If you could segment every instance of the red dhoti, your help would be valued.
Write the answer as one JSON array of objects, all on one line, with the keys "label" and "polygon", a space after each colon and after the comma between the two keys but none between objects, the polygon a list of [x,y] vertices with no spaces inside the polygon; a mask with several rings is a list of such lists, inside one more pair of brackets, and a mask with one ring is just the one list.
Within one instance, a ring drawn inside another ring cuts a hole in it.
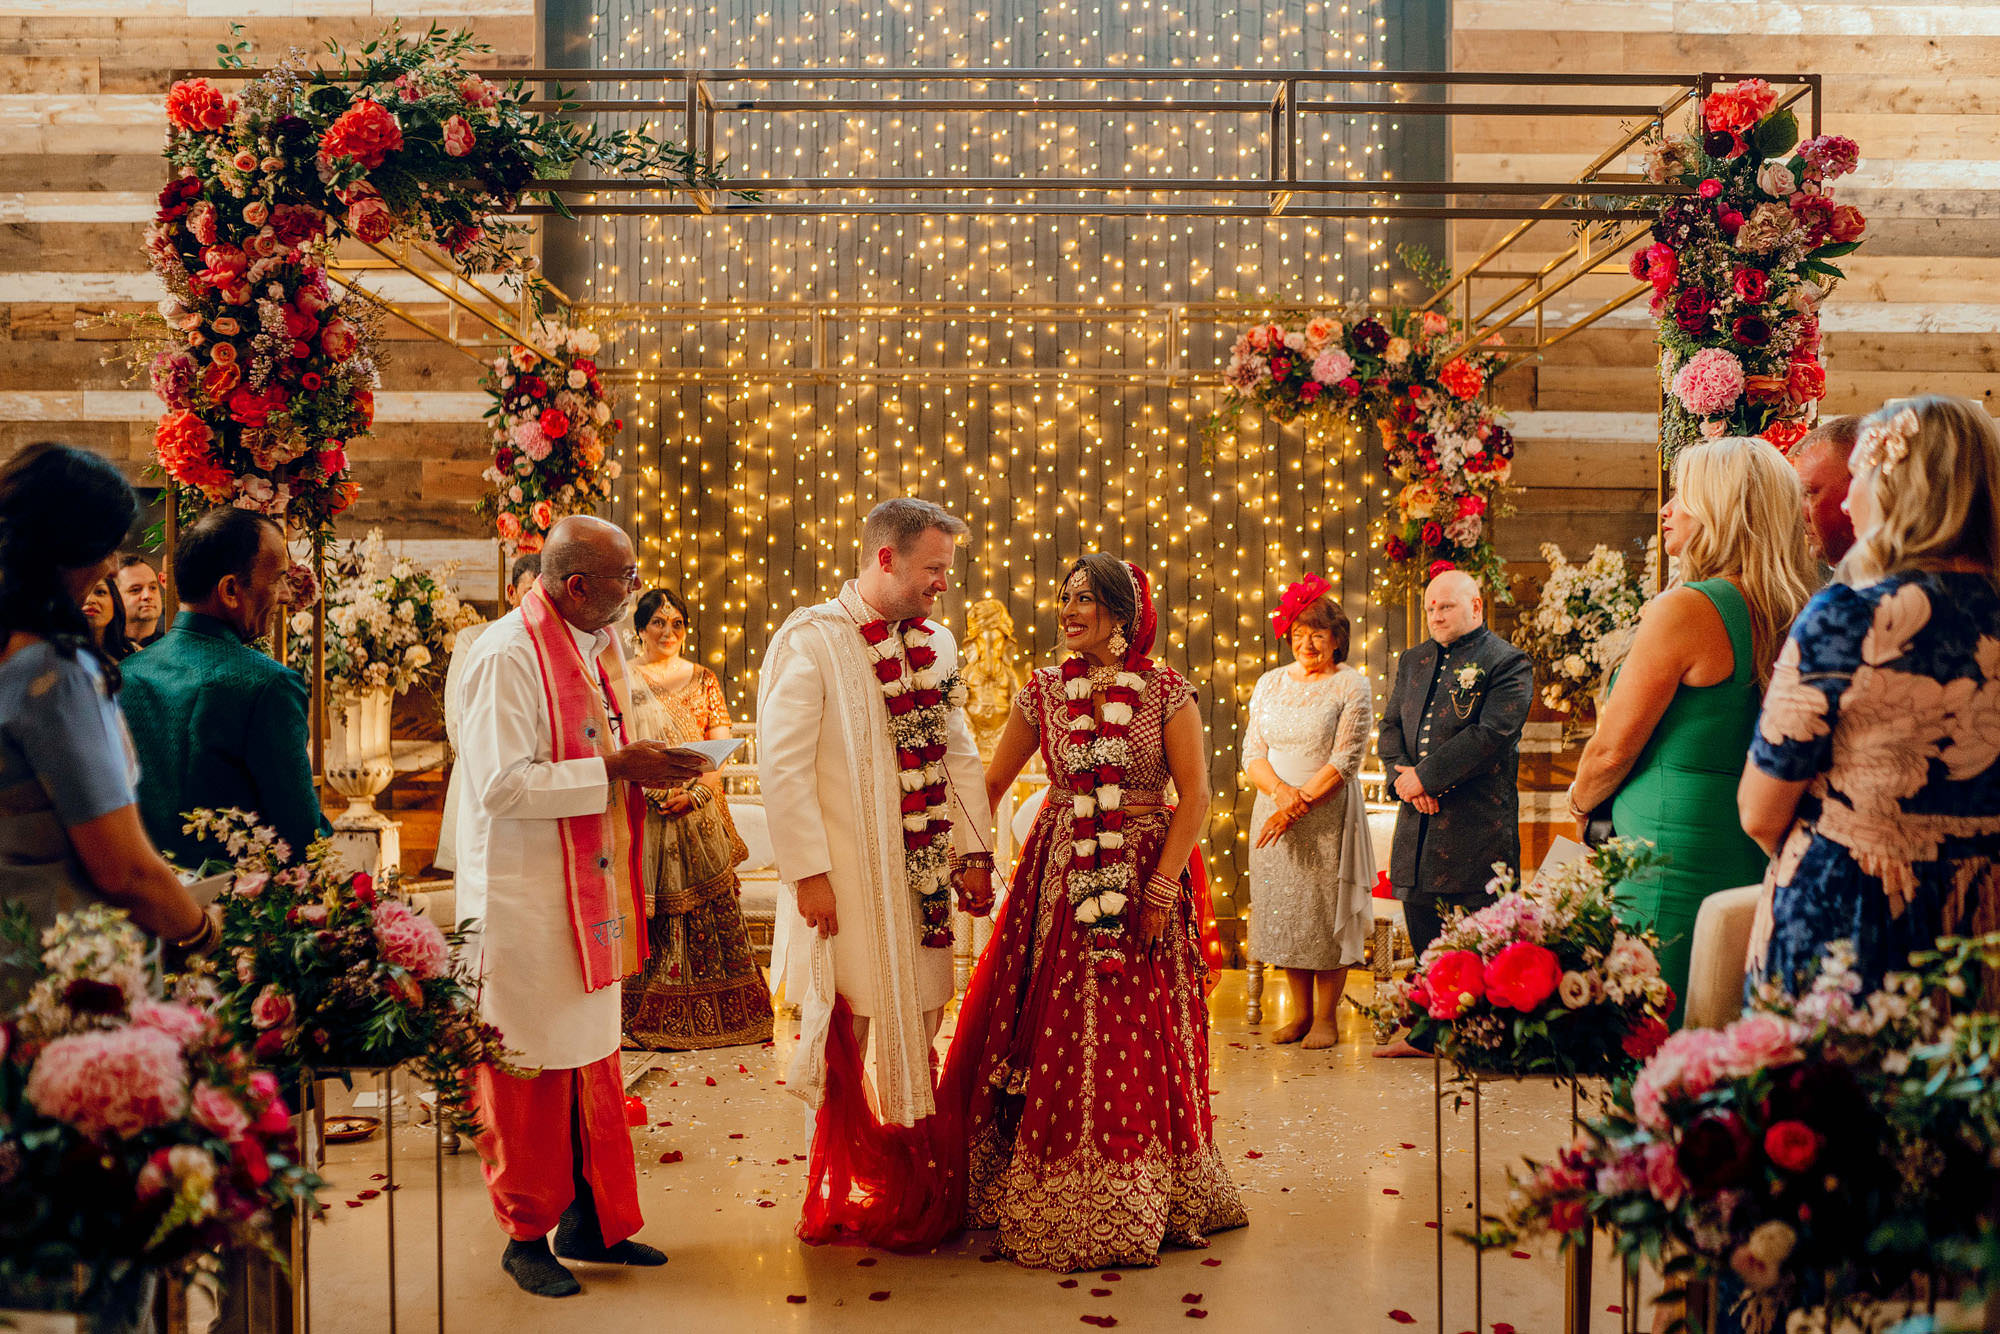
[{"label": "red dhoti", "polygon": [[643,1224],[636,1191],[635,1163],[625,1113],[620,1055],[616,1054],[575,1069],[549,1069],[531,1077],[515,1077],[486,1064],[477,1067],[474,1105],[482,1128],[475,1141],[496,1219],[511,1239],[526,1241],[546,1236],[575,1197],[579,1178],[589,1186],[606,1246],[635,1235]]}]

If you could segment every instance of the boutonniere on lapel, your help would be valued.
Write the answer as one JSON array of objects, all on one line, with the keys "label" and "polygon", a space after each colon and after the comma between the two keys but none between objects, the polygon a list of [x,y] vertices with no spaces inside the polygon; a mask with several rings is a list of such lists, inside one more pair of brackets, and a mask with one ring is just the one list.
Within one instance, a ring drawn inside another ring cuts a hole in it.
[{"label": "boutonniere on lapel", "polygon": [[1478,688],[1484,677],[1483,669],[1476,663],[1468,663],[1456,669],[1453,675],[1453,688],[1451,692],[1451,700],[1455,714],[1462,721],[1467,720],[1478,699]]}]

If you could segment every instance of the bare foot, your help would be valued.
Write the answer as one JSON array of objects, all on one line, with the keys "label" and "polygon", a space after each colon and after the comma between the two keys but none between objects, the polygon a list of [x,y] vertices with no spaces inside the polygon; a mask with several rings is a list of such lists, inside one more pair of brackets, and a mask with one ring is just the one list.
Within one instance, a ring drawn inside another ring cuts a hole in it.
[{"label": "bare foot", "polygon": [[1391,1059],[1402,1058],[1429,1057],[1431,1053],[1425,1052],[1413,1046],[1405,1039],[1400,1038],[1389,1044],[1378,1046],[1371,1055],[1376,1058],[1387,1058]]},{"label": "bare foot", "polygon": [[1286,1044],[1299,1042],[1311,1026],[1311,1019],[1301,1018],[1283,1025],[1275,1030],[1269,1040],[1274,1044]]},{"label": "bare foot", "polygon": [[1331,1048],[1339,1043],[1339,1035],[1337,1025],[1331,1022],[1315,1022],[1303,1038],[1301,1045],[1303,1049],[1316,1050]]}]

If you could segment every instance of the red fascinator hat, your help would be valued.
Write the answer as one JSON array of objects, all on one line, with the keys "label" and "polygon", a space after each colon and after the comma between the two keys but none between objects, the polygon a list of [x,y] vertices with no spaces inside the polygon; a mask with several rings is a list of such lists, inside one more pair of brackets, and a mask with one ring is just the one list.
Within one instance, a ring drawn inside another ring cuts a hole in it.
[{"label": "red fascinator hat", "polygon": [[1317,574],[1307,573],[1299,580],[1283,589],[1279,605],[1270,615],[1274,631],[1281,638],[1287,636],[1297,617],[1331,590],[1330,584]]}]

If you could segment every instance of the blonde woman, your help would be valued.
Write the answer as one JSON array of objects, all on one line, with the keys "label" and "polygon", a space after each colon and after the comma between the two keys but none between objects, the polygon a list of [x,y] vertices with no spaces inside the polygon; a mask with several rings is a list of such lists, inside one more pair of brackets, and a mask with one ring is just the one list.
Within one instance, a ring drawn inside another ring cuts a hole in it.
[{"label": "blonde woman", "polygon": [[[1786,633],[1812,593],[1815,572],[1803,524],[1800,483],[1780,451],[1761,439],[1727,438],[1684,449],[1677,460],[1675,492],[1661,512],[1663,549],[1681,562],[1678,582],[1648,603],[1629,654],[1616,673],[1597,730],[1581,756],[1569,799],[1578,820],[1610,799],[1615,832],[1654,843],[1661,863],[1616,887],[1625,918],[1660,932],[1662,973],[1679,997],[1686,989],[1693,924],[1703,898],[1717,891],[1756,882],[1764,875],[1767,854],[1740,829],[1733,797],[1755,726],[1762,692]],[[1669,1022],[1679,1024],[1679,1000]]]},{"label": "blonde woman", "polygon": [[1858,538],[1829,585],[1802,613],[1777,664],[1738,794],[1743,827],[1775,858],[1751,949],[1771,980],[1796,991],[1832,941],[1852,941],[1866,990],[1944,934],[1978,934],[2000,928],[2000,898],[1993,881],[2000,842],[2000,647],[2000,437],[1982,405],[1957,398],[1927,396],[1890,404],[1865,419],[1850,465],[1854,477],[1847,502]]}]

